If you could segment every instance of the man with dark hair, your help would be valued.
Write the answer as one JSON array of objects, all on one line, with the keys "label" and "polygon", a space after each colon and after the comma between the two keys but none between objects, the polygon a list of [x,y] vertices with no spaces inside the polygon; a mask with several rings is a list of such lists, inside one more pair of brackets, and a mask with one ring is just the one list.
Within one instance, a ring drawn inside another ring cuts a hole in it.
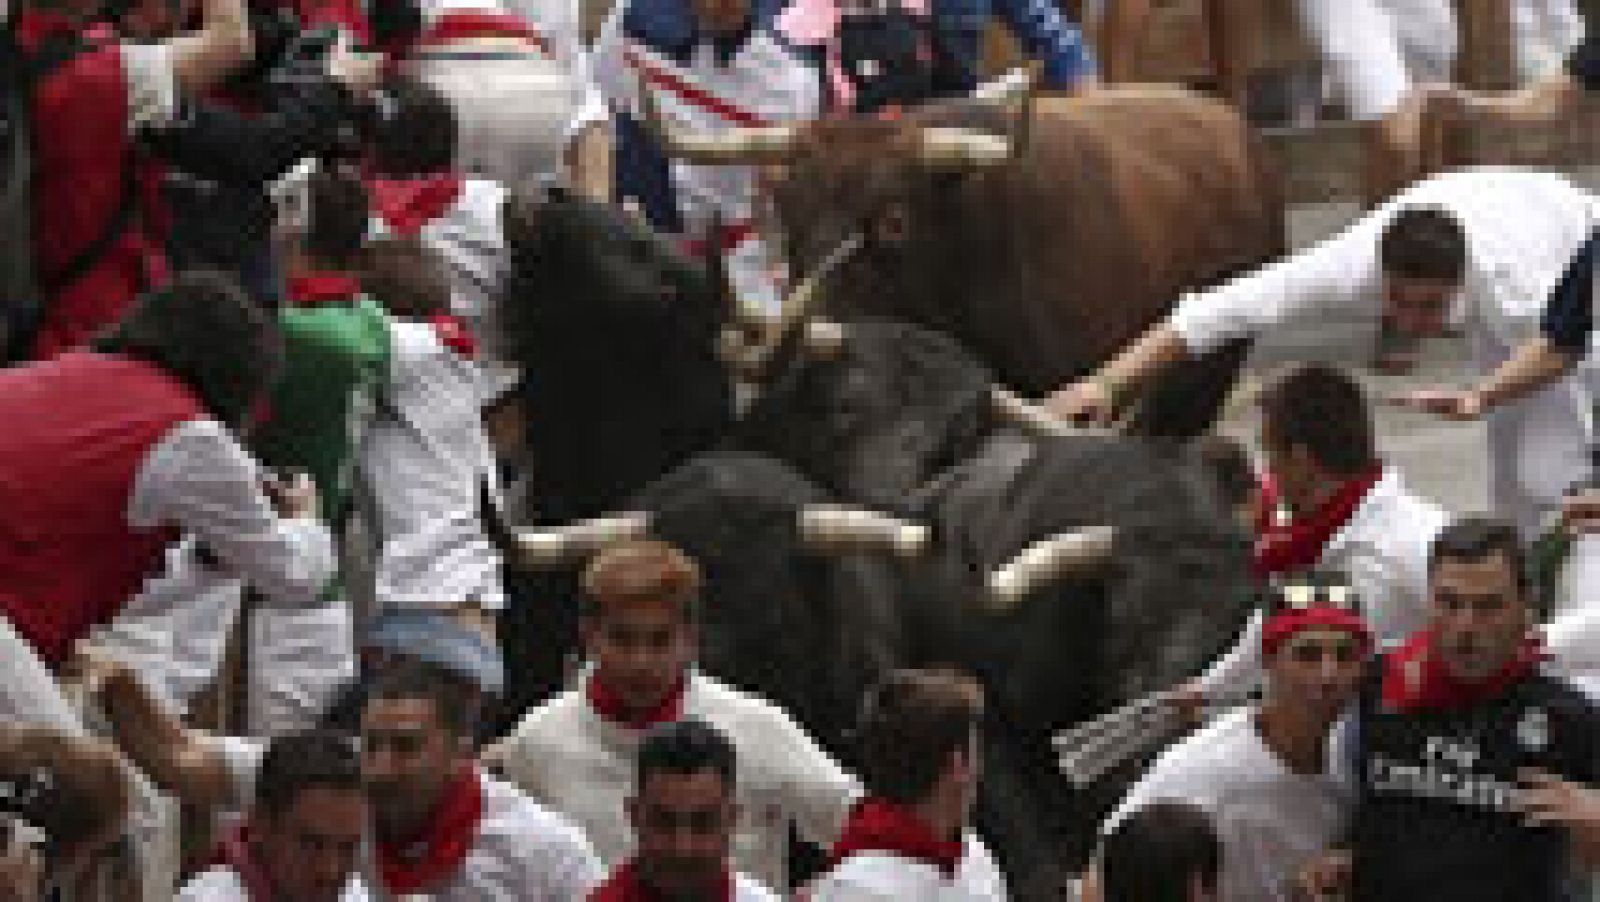
[{"label": "man with dark hair", "polygon": [[[1337,576],[1318,574],[1286,580],[1273,594],[1271,611],[1260,631],[1259,655],[1266,671],[1262,701],[1234,708],[1167,749],[1139,780],[1102,827],[1106,851],[1123,825],[1154,804],[1171,800],[1192,804],[1210,816],[1223,845],[1220,882],[1214,879],[1209,887],[1227,902],[1291,902],[1293,881],[1301,866],[1345,834],[1350,808],[1327,751],[1329,736],[1353,700],[1372,646],[1372,637],[1357,611],[1359,605],[1347,582]],[[1187,899],[1172,889],[1152,895],[1120,894],[1127,899]],[[1111,862],[1126,873],[1130,861]]]},{"label": "man with dark hair", "polygon": [[473,762],[479,706],[476,688],[438,667],[420,663],[400,663],[383,673],[372,687],[362,713],[363,769],[374,806],[377,862],[375,882],[388,897],[425,892],[440,902],[474,902],[486,898],[518,899],[533,902],[579,902],[600,879],[601,869],[582,833],[562,816],[546,809],[511,786],[484,774]]},{"label": "man with dark hair", "polygon": [[711,678],[693,666],[697,650],[701,577],[699,566],[680,550],[659,541],[640,541],[614,545],[591,560],[583,575],[584,607],[580,627],[589,662],[578,686],[529,711],[509,736],[488,754],[513,783],[581,824],[609,868],[629,858],[636,839],[625,812],[640,743],[650,728],[686,718],[698,719],[723,732],[738,750],[738,780],[733,788],[740,806],[733,867],[781,893],[789,888],[787,853],[792,829],[817,846],[833,843],[858,789],[855,782],[779,707]]},{"label": "man with dark hair", "polygon": [[[277,368],[282,340],[270,317],[222,278],[193,273],[146,297],[91,351],[70,352],[50,361],[0,372],[0,507],[0,625],[17,632],[47,666],[60,666],[91,628],[114,617],[160,562],[163,547],[185,532],[203,544],[213,565],[249,581],[271,605],[299,606],[313,601],[334,568],[331,539],[318,518],[314,484],[308,479],[266,481],[233,432],[247,423]],[[21,721],[44,716],[30,691],[54,695],[54,686],[37,686],[19,675],[33,663],[9,657],[12,678],[0,681],[0,710]]]},{"label": "man with dark hair", "polygon": [[459,157],[459,123],[449,99],[433,86],[412,78],[400,78],[386,84],[383,114],[371,137],[371,174],[366,181],[371,198],[371,228],[376,235],[420,240],[444,262],[451,286],[451,311],[465,320],[473,335],[484,340],[488,318],[510,265],[501,216],[507,200],[507,187],[500,182],[465,172]]},{"label": "man with dark hair", "polygon": [[894,672],[866,695],[858,731],[861,773],[868,795],[854,807],[832,854],[831,869],[810,888],[812,902],[926,902],[930,900],[1005,900],[1008,895],[1000,869],[967,826],[979,785],[983,692],[972,678],[946,670],[903,670]]},{"label": "man with dark hair", "polygon": [[[1059,415],[1073,419],[1106,419],[1157,373],[1174,363],[1215,350],[1232,340],[1266,334],[1306,317],[1383,318],[1396,333],[1420,338],[1441,335],[1451,323],[1464,326],[1480,373],[1498,366],[1538,327],[1540,308],[1592,227],[1600,206],[1595,197],[1557,174],[1502,167],[1481,167],[1443,173],[1412,185],[1337,235],[1295,255],[1224,284],[1183,298],[1171,315],[1090,376],[1059,390],[1049,403]],[[1537,534],[1559,503],[1563,491],[1586,473],[1587,388],[1575,381],[1496,413],[1489,424],[1491,497],[1495,507],[1515,520],[1526,539]],[[1426,406],[1428,395],[1400,399]]]},{"label": "man with dark hair", "polygon": [[772,902],[779,897],[749,878],[733,871],[729,856],[738,815],[736,796],[736,751],[724,734],[698,720],[681,720],[652,728],[641,742],[635,764],[634,790],[626,809],[636,837],[637,849],[590,898],[590,902],[649,902],[653,900],[683,900],[687,902]]},{"label": "man with dark hair", "polygon": [[1453,523],[1436,538],[1430,559],[1431,623],[1403,646],[1381,656],[1359,695],[1351,742],[1359,791],[1348,868],[1314,868],[1318,889],[1343,877],[1357,902],[1414,898],[1448,898],[1454,900],[1568,900],[1576,868],[1596,865],[1569,853],[1568,837],[1559,829],[1525,824],[1523,783],[1540,773],[1591,787],[1600,779],[1600,715],[1575,689],[1541,670],[1541,648],[1534,637],[1525,554],[1514,527],[1503,521],[1473,516]]},{"label": "man with dark hair", "polygon": [[368,816],[358,753],[351,738],[334,733],[285,734],[272,740],[263,758],[255,781],[255,795],[248,819],[222,841],[217,865],[191,879],[177,895],[178,902],[263,902],[286,898],[302,902],[365,902],[369,897],[358,875],[360,853]]},{"label": "man with dark hair", "polygon": [[[1360,386],[1344,371],[1320,363],[1291,366],[1268,385],[1259,398],[1261,443],[1267,465],[1256,524],[1255,570],[1262,580],[1277,580],[1314,570],[1339,574],[1348,581],[1380,646],[1398,644],[1424,625],[1427,615],[1427,564],[1430,544],[1450,518],[1442,508],[1410,492],[1399,472],[1378,458],[1370,412]],[[1264,671],[1260,641],[1266,613],[1258,611],[1234,649],[1179,694],[1195,713],[1206,697],[1235,697],[1250,692]]]},{"label": "man with dark hair", "polygon": [[1144,807],[1121,822],[1105,839],[1098,862],[1098,886],[1084,896],[1084,902],[1232,902],[1235,896],[1219,894],[1219,883],[1226,856],[1220,840],[1204,811],[1183,803],[1168,801]]}]

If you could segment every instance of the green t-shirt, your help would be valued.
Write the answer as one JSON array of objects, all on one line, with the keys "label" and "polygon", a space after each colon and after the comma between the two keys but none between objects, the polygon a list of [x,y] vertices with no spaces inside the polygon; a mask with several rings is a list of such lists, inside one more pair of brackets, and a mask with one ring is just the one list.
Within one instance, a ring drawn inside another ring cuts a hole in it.
[{"label": "green t-shirt", "polygon": [[363,296],[355,299],[281,308],[279,317],[286,344],[285,367],[271,394],[268,420],[256,431],[253,443],[262,462],[270,466],[307,469],[317,484],[323,516],[333,523],[343,514],[350,496],[356,429],[368,422],[377,391],[386,376],[391,349],[388,316],[376,302]]}]

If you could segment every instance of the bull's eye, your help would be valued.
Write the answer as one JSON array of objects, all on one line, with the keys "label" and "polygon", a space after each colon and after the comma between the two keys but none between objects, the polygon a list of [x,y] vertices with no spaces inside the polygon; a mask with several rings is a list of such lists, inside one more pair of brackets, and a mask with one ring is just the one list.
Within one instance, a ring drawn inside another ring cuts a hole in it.
[{"label": "bull's eye", "polygon": [[872,229],[873,236],[879,243],[890,244],[902,243],[909,238],[911,221],[909,212],[904,204],[894,203],[885,207],[876,217]]}]

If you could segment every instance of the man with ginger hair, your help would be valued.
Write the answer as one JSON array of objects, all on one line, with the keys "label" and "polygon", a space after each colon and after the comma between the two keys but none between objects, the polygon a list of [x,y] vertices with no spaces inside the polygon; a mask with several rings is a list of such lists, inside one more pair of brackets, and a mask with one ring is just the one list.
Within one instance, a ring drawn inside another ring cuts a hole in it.
[{"label": "man with ginger hair", "polygon": [[703,721],[726,735],[737,749],[737,800],[740,813],[733,840],[733,868],[781,892],[788,887],[787,849],[791,824],[811,843],[832,844],[858,791],[856,782],[784,712],[769,702],[726,685],[695,668],[702,578],[698,565],[679,549],[654,540],[619,544],[599,554],[583,573],[582,639],[588,660],[577,685],[527,713],[513,732],[487,755],[515,785],[582,826],[607,868],[621,863],[634,852],[634,836],[627,819],[626,800],[632,794],[637,748],[650,727],[687,718]]}]

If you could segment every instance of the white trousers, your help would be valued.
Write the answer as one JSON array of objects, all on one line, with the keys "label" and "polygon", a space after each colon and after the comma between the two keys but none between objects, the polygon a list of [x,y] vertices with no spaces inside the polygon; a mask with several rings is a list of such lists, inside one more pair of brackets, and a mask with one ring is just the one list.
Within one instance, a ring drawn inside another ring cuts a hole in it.
[{"label": "white trousers", "polygon": [[1350,109],[1352,117],[1363,120],[1378,119],[1395,108],[1415,84],[1426,81],[1449,81],[1459,41],[1453,0],[1295,0],[1301,19],[1310,40],[1321,52],[1332,86]]}]

